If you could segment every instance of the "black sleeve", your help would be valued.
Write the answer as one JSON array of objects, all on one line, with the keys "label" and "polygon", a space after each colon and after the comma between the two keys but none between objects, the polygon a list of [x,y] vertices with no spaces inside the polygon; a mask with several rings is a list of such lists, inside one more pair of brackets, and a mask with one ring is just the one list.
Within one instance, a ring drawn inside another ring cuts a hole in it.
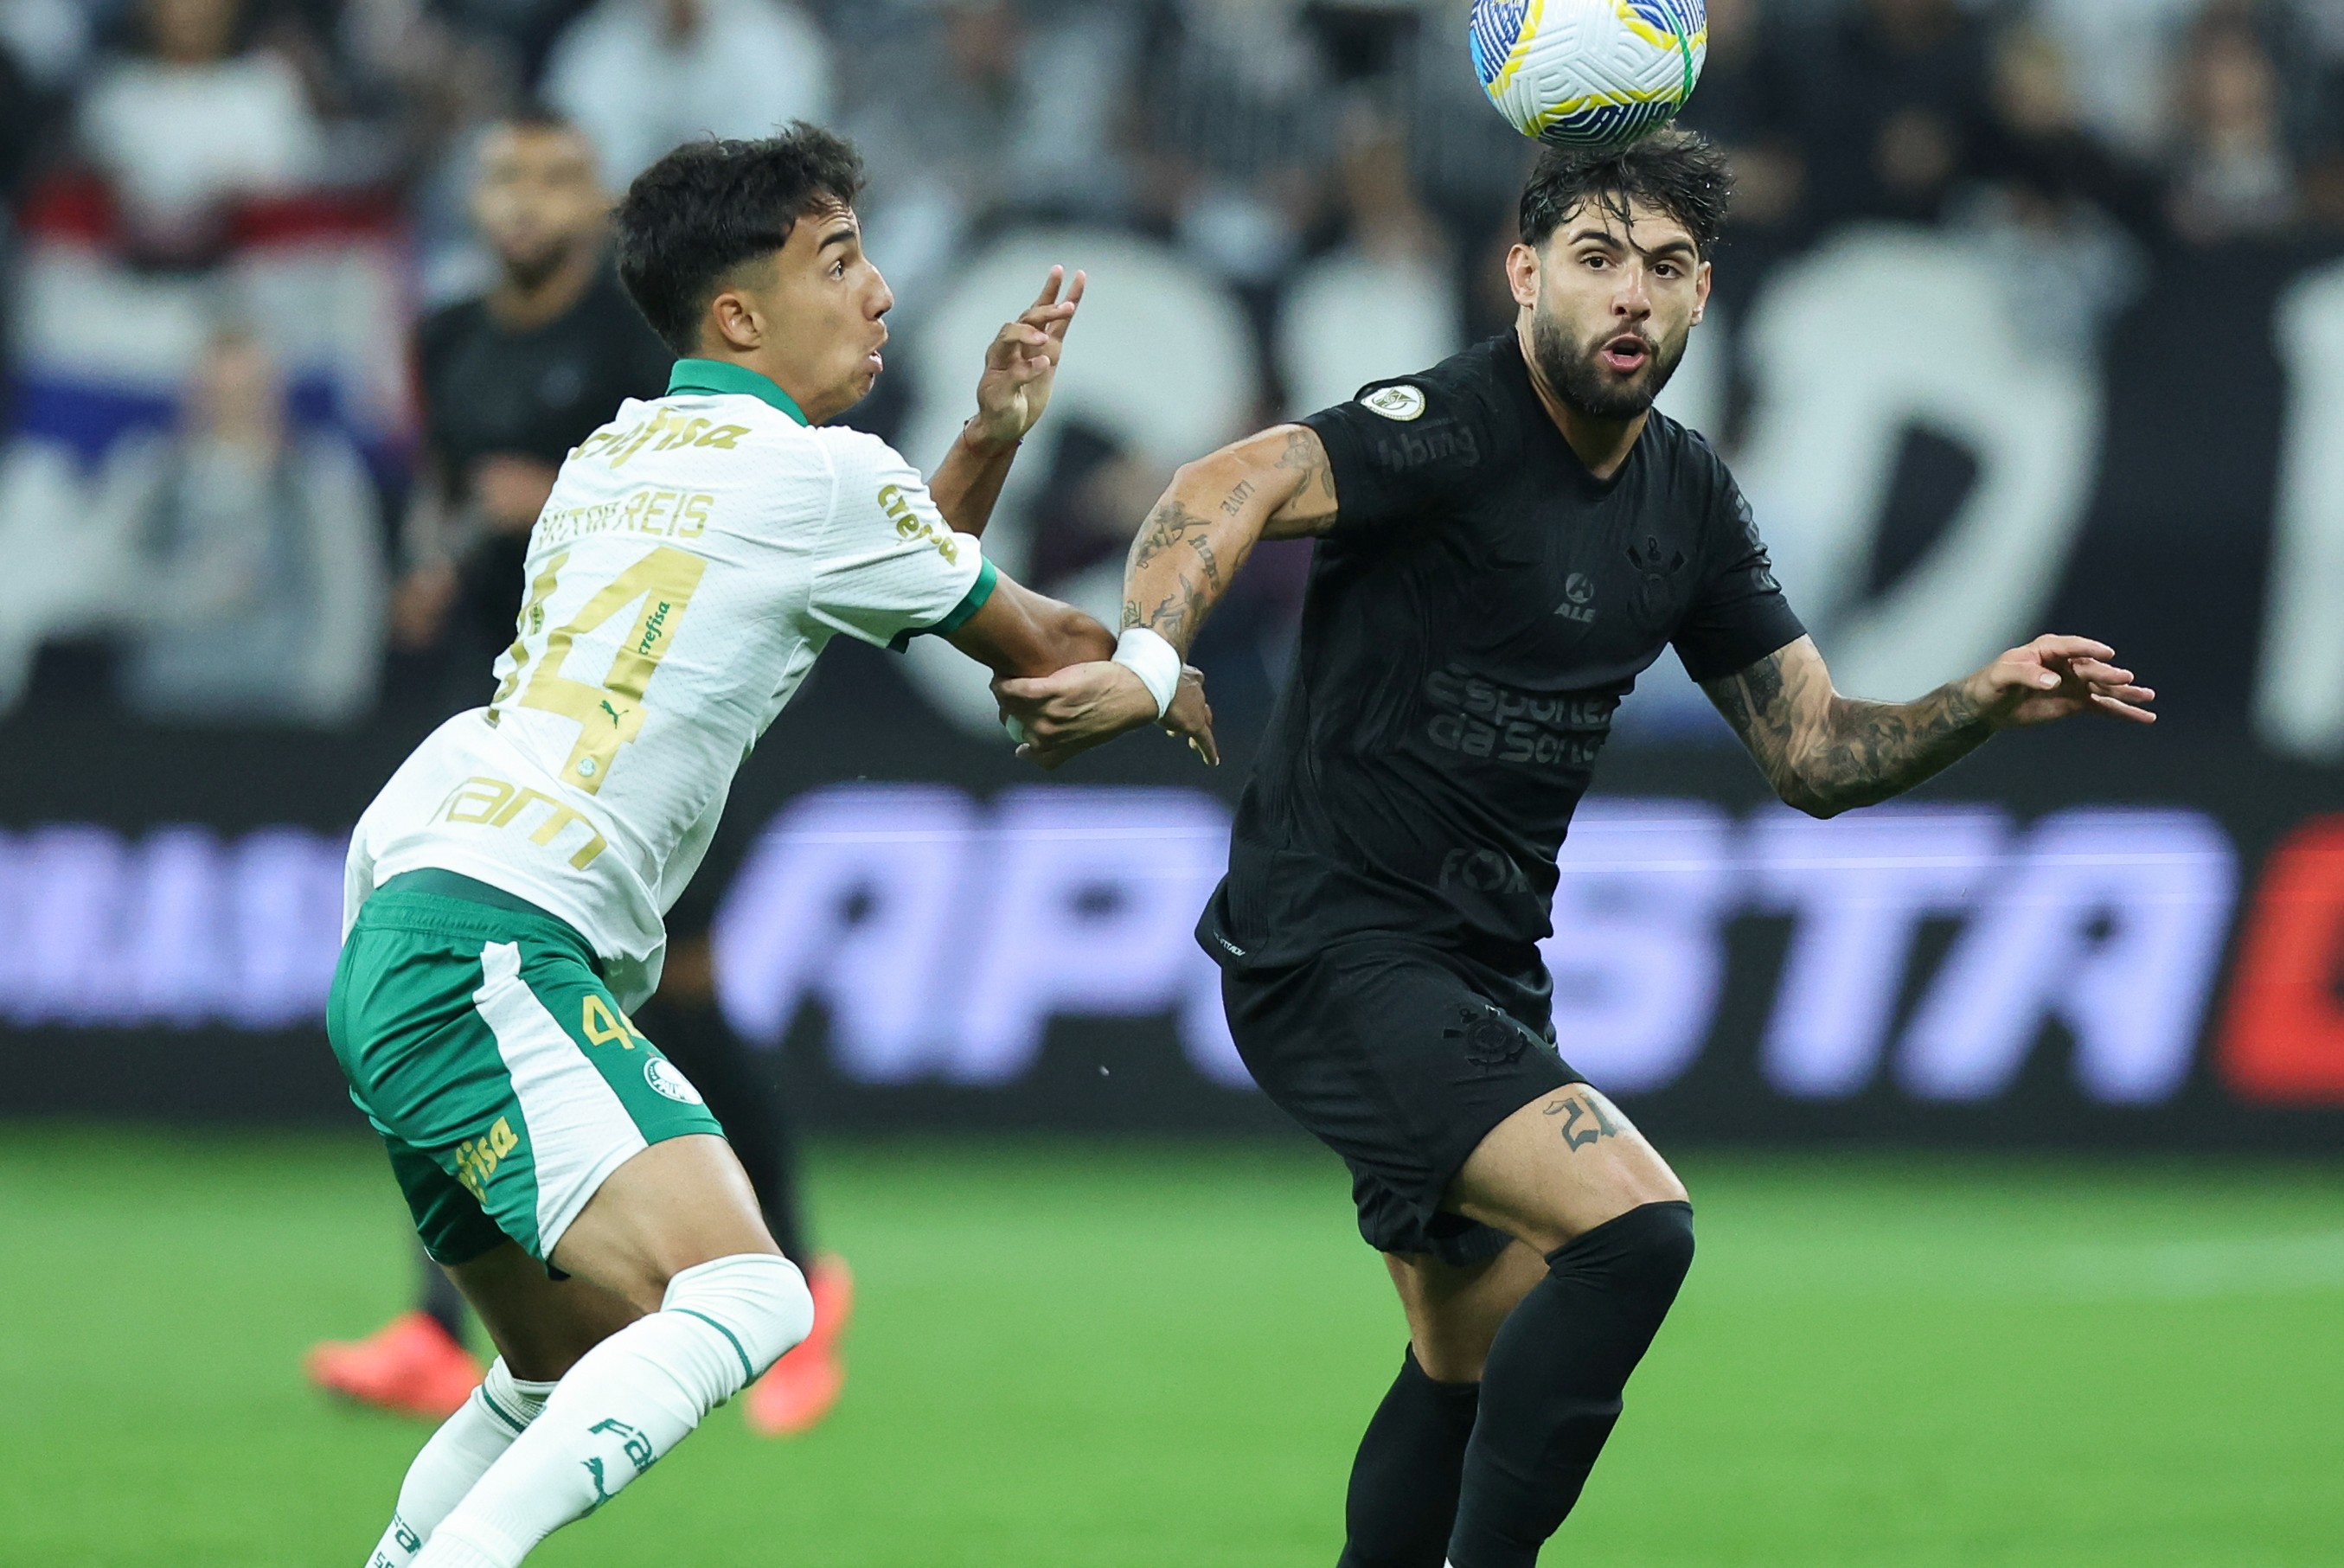
[{"label": "black sleeve", "polygon": [[1364,387],[1354,400],[1310,415],[1300,421],[1318,434],[1326,449],[1335,483],[1338,513],[1333,533],[1338,538],[1435,519],[1446,513],[1499,458],[1495,422],[1487,402],[1470,389],[1427,378],[1407,378]]},{"label": "black sleeve", "polygon": [[1713,471],[1705,528],[1702,579],[1672,641],[1688,673],[1699,683],[1736,673],[1804,635],[1806,630],[1783,596],[1750,507],[1724,465],[1702,442],[1695,445]]}]

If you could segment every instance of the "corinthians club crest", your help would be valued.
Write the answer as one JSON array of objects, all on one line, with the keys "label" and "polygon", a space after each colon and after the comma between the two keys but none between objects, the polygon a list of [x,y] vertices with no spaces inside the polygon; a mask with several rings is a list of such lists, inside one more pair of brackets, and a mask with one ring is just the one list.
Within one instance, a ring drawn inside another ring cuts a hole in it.
[{"label": "corinthians club crest", "polygon": [[1669,617],[1676,597],[1672,582],[1688,562],[1684,551],[1663,544],[1655,535],[1648,535],[1639,541],[1632,541],[1624,553],[1638,575],[1633,609],[1640,622],[1648,627],[1658,625]]}]

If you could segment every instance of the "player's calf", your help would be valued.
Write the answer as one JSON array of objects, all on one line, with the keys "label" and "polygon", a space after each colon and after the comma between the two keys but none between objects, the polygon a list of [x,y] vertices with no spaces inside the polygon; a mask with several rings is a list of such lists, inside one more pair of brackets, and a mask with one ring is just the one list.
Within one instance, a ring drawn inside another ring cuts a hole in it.
[{"label": "player's calf", "polygon": [[1500,1330],[1489,1358],[1448,1554],[1452,1568],[1532,1568],[1541,1547],[1569,1513],[1621,1412],[1622,1391],[1672,1303],[1694,1255],[1692,1206],[1672,1201],[1643,1205],[1582,1235],[1548,1255],[1549,1275],[1525,1297]]},{"label": "player's calf", "polygon": [[514,1568],[546,1534],[598,1509],[682,1441],[711,1409],[732,1397],[809,1332],[813,1305],[798,1268],[774,1252],[753,1252],[718,1258],[675,1273],[659,1308],[594,1348],[560,1381],[536,1421],[484,1474],[414,1559],[414,1568]]},{"label": "player's calf", "polygon": [[[537,1421],[486,1472],[428,1540],[412,1568],[514,1568],[546,1534],[598,1509],[681,1442],[711,1409],[737,1394],[810,1331],[813,1308],[803,1275],[773,1248],[741,1167],[721,1138],[693,1135],[665,1139],[634,1154],[609,1176],[551,1249],[558,1266],[620,1304],[633,1302],[644,1314],[600,1341],[562,1375]],[[496,1327],[500,1303],[490,1302],[483,1315]]]},{"label": "player's calf", "polygon": [[1672,1304],[1694,1256],[1692,1209],[1672,1171],[1608,1100],[1585,1085],[1571,1085],[1525,1106],[1483,1140],[1450,1190],[1460,1209],[1541,1249],[1547,1270],[1499,1327],[1487,1358],[1448,1557],[1454,1568],[1533,1568],[1540,1548],[1567,1517],[1621,1412],[1623,1390]]}]

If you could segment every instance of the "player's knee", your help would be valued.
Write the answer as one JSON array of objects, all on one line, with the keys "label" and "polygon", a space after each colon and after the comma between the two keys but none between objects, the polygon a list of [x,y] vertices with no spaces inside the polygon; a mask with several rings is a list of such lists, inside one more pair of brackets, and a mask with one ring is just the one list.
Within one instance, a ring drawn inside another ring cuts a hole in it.
[{"label": "player's knee", "polygon": [[752,1381],[811,1332],[814,1306],[801,1270],[788,1259],[775,1253],[746,1253],[718,1259],[678,1272],[670,1282],[662,1304],[664,1310],[689,1312],[719,1327],[734,1341]]},{"label": "player's knee", "polygon": [[1695,1252],[1693,1214],[1690,1202],[1675,1200],[1646,1203],[1590,1230],[1547,1256],[1551,1272],[1601,1280],[1606,1285],[1659,1298],[1663,1311],[1688,1273]]}]

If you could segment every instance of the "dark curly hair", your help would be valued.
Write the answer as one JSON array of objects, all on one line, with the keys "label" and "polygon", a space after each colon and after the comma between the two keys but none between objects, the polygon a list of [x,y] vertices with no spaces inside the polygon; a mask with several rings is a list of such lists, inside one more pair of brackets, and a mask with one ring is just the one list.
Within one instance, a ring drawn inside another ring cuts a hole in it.
[{"label": "dark curly hair", "polygon": [[1665,211],[1684,226],[1702,258],[1713,252],[1724,225],[1732,195],[1732,172],[1725,155],[1697,132],[1671,127],[1616,148],[1585,149],[1552,147],[1541,153],[1525,187],[1520,206],[1520,233],[1524,244],[1541,248],[1570,215],[1591,201],[1624,220],[1631,202],[1640,200]]},{"label": "dark curly hair", "polygon": [[661,339],[681,357],[696,353],[702,318],[725,276],[741,265],[783,248],[799,218],[831,203],[852,206],[865,183],[862,157],[844,137],[799,120],[772,137],[753,140],[705,139],[682,145],[634,178],[615,216],[617,268],[627,293]]}]

